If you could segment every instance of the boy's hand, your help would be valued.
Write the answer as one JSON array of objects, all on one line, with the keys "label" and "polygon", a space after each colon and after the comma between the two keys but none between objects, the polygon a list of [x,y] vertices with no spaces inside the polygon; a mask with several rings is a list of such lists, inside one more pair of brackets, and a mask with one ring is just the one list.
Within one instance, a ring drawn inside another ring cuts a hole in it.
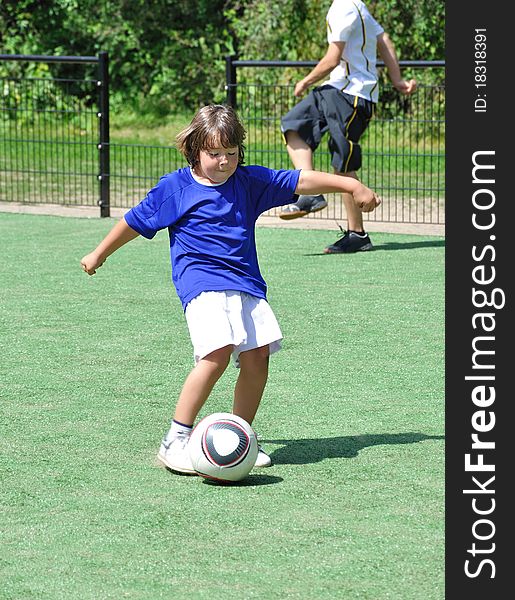
[{"label": "boy's hand", "polygon": [[93,275],[96,273],[96,269],[100,268],[103,264],[105,262],[105,258],[100,257],[99,255],[93,252],[81,258],[81,266],[84,271],[89,275]]},{"label": "boy's hand", "polygon": [[353,197],[356,204],[362,212],[370,212],[374,210],[381,202],[380,198],[371,190],[367,187],[363,185],[359,185],[361,186],[353,193]]}]

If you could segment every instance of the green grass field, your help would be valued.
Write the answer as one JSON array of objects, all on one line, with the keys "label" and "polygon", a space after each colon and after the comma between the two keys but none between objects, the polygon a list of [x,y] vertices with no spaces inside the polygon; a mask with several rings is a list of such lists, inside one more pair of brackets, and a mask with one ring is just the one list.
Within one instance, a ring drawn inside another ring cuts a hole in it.
[{"label": "green grass field", "polygon": [[[0,268],[0,338],[2,342],[0,420],[0,600],[49,599],[249,599],[442,600],[444,593],[444,238],[374,233],[374,252],[345,256],[322,254],[322,248],[336,238],[330,231],[259,228],[257,236],[262,272],[269,285],[269,299],[284,331],[283,350],[272,357],[269,383],[255,425],[276,465],[234,486],[211,485],[200,478],[175,476],[155,465],[155,456],[182,384],[193,363],[185,319],[171,283],[166,234],[162,231],[152,242],[139,238],[112,256],[94,278],[81,272],[79,259],[96,245],[115,221],[0,213],[3,259]],[[236,371],[231,365],[201,413],[229,410]]]}]

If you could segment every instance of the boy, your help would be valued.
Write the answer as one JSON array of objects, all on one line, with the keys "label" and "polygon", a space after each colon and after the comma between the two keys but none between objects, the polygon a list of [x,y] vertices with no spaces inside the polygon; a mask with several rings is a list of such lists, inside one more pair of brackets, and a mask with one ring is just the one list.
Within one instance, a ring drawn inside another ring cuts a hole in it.
[{"label": "boy", "polygon": [[[158,455],[159,461],[174,472],[195,474],[188,455],[187,444],[195,419],[232,357],[240,370],[234,392],[233,413],[252,423],[267,381],[269,356],[280,348],[282,335],[272,310],[266,300],[266,285],[259,271],[255,240],[255,222],[260,214],[271,208],[288,204],[296,193],[326,193],[340,191],[351,193],[362,211],[371,211],[381,202],[372,191],[355,179],[312,171],[272,170],[259,166],[243,167],[245,131],[233,109],[223,105],[208,105],[199,110],[188,127],[177,136],[178,148],[185,156],[190,166],[165,175],[140,203],[125,214],[93,252],[81,259],[82,269],[91,276],[114,251],[139,235],[151,239],[159,229],[169,228],[173,282],[184,309],[194,351],[195,366],[186,379],[178,399],[170,429],[163,439]],[[256,467],[270,466],[272,460],[260,446]]]}]

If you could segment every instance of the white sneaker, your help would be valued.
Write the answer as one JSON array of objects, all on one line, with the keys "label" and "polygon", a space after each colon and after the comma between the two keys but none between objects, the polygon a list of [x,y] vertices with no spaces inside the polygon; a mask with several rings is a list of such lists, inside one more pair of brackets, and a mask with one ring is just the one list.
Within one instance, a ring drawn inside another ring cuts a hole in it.
[{"label": "white sneaker", "polygon": [[158,452],[157,459],[166,467],[173,471],[184,474],[197,475],[192,465],[187,446],[189,440],[189,436],[180,436],[167,443],[163,441]]},{"label": "white sneaker", "polygon": [[269,467],[272,465],[272,461],[270,457],[263,449],[259,444],[258,447],[258,455],[255,463],[254,468],[260,468]]}]

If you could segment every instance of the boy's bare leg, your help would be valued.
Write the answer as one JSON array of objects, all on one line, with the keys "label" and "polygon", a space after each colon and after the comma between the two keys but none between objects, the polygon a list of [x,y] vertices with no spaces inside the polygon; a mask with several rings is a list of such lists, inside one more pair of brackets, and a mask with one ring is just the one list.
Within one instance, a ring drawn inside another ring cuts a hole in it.
[{"label": "boy's bare leg", "polygon": [[233,350],[233,346],[229,345],[214,351],[199,361],[189,374],[184,383],[175,409],[174,420],[187,425],[193,425],[195,418],[207,399],[216,383],[227,367]]},{"label": "boy's bare leg", "polygon": [[250,424],[252,423],[260,403],[266,384],[268,376],[269,354],[269,345],[240,353],[239,357],[240,371],[234,392],[233,413],[244,419]]},{"label": "boy's bare leg", "polygon": [[216,383],[227,367],[233,348],[232,344],[214,351],[199,361],[185,380],[177,403],[173,421],[169,430],[162,441],[158,455],[158,461],[172,471],[190,475],[196,475],[187,449],[187,445],[196,416],[204,404]]},{"label": "boy's bare leg", "polygon": [[[240,353],[239,357],[240,367],[240,373],[236,385],[234,394],[233,413],[241,417],[251,424],[253,421],[261,400],[266,384],[268,376],[269,354],[269,345]],[[259,444],[259,450],[255,465],[257,468],[272,466],[272,460]]]}]

